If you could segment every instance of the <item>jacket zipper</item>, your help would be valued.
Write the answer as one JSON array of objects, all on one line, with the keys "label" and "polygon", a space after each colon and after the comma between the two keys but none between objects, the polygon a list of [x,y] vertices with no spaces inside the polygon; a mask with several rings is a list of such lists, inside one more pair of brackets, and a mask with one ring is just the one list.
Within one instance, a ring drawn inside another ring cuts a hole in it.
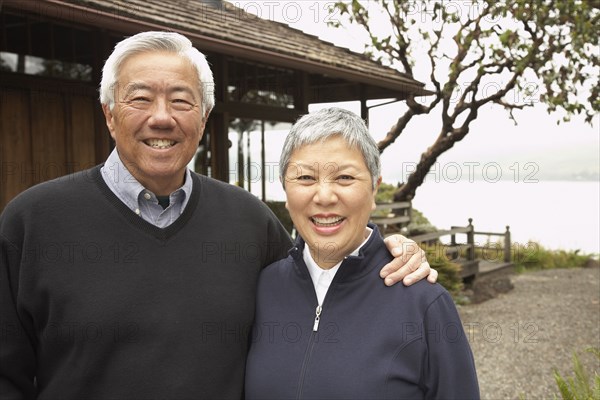
[{"label": "jacket zipper", "polygon": [[316,313],[314,322],[313,327],[313,332],[317,332],[320,320],[320,315],[322,311],[322,306],[320,305],[318,305],[316,309]]},{"label": "jacket zipper", "polygon": [[315,338],[318,331],[319,324],[322,311],[322,305],[317,305],[315,312],[315,316],[314,320],[313,327],[303,362],[300,375],[297,396],[296,398],[298,399],[302,398],[303,385],[307,369],[310,362],[311,357],[315,344]]}]

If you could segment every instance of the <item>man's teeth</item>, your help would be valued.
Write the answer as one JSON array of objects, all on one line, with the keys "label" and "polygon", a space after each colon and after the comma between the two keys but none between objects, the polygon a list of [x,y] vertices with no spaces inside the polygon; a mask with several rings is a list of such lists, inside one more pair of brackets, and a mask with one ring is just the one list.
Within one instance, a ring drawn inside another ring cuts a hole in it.
[{"label": "man's teeth", "polygon": [[150,147],[158,149],[166,149],[172,147],[175,143],[175,141],[162,139],[151,139],[146,142]]},{"label": "man's teeth", "polygon": [[334,217],[313,217],[311,218],[313,222],[317,225],[322,226],[333,226],[340,223],[340,222],[345,218],[340,216],[336,216]]}]

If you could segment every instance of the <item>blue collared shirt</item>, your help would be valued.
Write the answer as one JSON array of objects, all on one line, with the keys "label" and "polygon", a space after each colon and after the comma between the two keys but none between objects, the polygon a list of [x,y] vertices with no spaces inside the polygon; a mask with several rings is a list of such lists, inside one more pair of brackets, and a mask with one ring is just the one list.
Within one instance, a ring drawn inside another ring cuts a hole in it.
[{"label": "blue collared shirt", "polygon": [[120,158],[115,147],[109,156],[101,170],[102,177],[108,186],[119,199],[129,208],[148,222],[160,228],[165,228],[174,222],[181,214],[185,208],[190,197],[192,188],[192,183],[190,170],[186,167],[184,185],[169,195],[170,205],[164,210],[159,204],[156,195],[141,185],[126,168]]}]

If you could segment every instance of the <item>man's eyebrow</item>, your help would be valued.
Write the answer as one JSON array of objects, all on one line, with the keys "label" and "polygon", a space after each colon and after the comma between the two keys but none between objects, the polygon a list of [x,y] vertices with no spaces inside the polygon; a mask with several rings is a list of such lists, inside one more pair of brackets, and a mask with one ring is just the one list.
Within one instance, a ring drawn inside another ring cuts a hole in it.
[{"label": "man's eyebrow", "polygon": [[141,90],[151,90],[150,86],[144,83],[138,82],[134,82],[129,84],[128,84],[125,89],[125,95],[129,95],[133,92]]},{"label": "man's eyebrow", "polygon": [[[141,82],[133,82],[128,84],[126,88],[125,93],[127,95],[137,91],[144,90],[152,91],[153,90],[151,86],[145,83]],[[184,92],[188,93],[194,97],[194,91],[190,87],[183,85],[176,85],[178,86],[168,87],[167,92],[170,93]]]},{"label": "man's eyebrow", "polygon": [[172,93],[183,92],[190,94],[191,96],[195,98],[195,95],[193,89],[187,86],[176,86],[172,87],[169,87],[168,89],[168,93]]}]

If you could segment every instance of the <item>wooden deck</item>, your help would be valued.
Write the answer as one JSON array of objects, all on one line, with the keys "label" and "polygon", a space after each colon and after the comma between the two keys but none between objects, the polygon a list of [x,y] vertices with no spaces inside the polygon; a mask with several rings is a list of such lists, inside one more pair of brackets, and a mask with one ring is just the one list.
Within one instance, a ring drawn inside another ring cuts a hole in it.
[{"label": "wooden deck", "polygon": [[514,273],[515,269],[514,268],[514,264],[511,262],[507,262],[499,261],[495,262],[484,260],[479,260],[478,273],[481,276],[489,274],[501,272],[505,272]]},{"label": "wooden deck", "polygon": [[[505,281],[507,276],[514,273],[514,266],[511,261],[511,234],[508,225],[504,232],[484,232],[476,231],[472,223],[473,219],[469,218],[467,226],[453,226],[448,229],[439,230],[432,232],[415,235],[406,235],[419,244],[439,244],[444,236],[447,243],[449,237],[449,244],[443,244],[447,258],[461,266],[461,277],[466,284],[472,285],[476,279],[495,280]],[[384,235],[395,233],[406,234],[406,229],[412,217],[412,205],[410,201],[392,203],[378,204],[376,208],[377,214],[373,215],[372,222],[376,223]],[[478,249],[483,249],[491,243],[491,236],[500,238],[499,243],[494,244],[494,249],[500,252],[497,260],[489,260],[477,258]],[[475,240],[476,236],[486,238],[480,243],[487,243],[482,245]],[[381,217],[382,211],[388,214]]]}]

